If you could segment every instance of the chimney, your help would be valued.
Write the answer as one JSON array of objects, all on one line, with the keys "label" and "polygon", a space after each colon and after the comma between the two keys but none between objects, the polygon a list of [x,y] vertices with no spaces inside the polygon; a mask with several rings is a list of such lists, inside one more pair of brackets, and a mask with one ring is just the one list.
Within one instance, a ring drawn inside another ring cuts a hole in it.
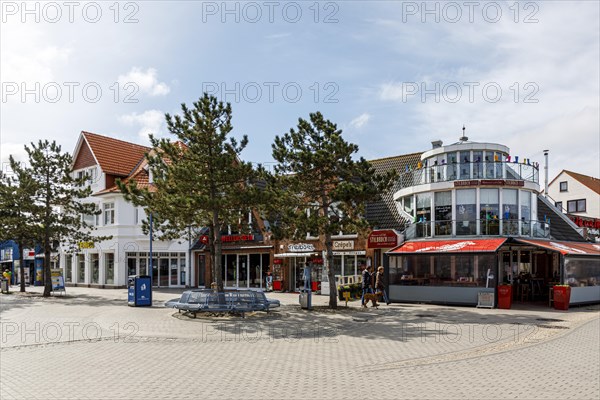
[{"label": "chimney", "polygon": [[432,144],[432,148],[434,149],[442,147],[443,143],[441,140],[436,140],[431,142]]}]

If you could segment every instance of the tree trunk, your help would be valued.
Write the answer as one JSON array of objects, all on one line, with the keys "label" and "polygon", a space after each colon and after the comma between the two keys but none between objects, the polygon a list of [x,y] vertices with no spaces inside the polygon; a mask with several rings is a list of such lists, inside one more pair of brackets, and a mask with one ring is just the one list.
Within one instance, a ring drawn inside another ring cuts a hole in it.
[{"label": "tree trunk", "polygon": [[214,252],[217,290],[219,292],[224,292],[223,279],[222,277],[223,273],[223,267],[221,262],[222,248],[222,238],[219,221],[219,216],[217,211],[213,211],[213,226],[214,248]]},{"label": "tree trunk", "polygon": [[50,262],[51,254],[49,241],[45,241],[43,272],[44,288],[43,297],[48,297],[51,295],[52,287],[51,277]]},{"label": "tree trunk", "polygon": [[19,265],[20,287],[20,292],[25,292],[25,284],[24,273],[25,269],[24,262],[24,246],[22,242],[20,242],[19,244],[18,242],[20,256],[19,257]]},{"label": "tree trunk", "polygon": [[326,255],[328,267],[328,276],[330,289],[329,300],[329,307],[333,309],[337,309],[337,288],[333,266],[333,249],[332,238],[330,233],[325,233],[325,239]]}]

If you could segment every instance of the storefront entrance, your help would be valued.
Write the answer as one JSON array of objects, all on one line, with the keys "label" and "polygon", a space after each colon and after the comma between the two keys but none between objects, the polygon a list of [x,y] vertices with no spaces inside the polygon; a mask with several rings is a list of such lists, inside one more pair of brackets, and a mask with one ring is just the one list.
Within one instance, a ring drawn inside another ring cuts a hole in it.
[{"label": "storefront entrance", "polygon": [[261,288],[265,287],[265,281],[266,273],[270,266],[270,256],[267,252],[262,254],[226,254],[222,255],[223,274],[222,275],[224,287],[241,288]]}]

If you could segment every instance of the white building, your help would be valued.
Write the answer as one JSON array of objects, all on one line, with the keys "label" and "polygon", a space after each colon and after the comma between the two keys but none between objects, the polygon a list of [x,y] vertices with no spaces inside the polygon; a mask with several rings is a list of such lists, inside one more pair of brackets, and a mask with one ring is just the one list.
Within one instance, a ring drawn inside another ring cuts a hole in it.
[{"label": "white building", "polygon": [[581,174],[566,170],[562,170],[548,185],[548,195],[554,202],[556,206],[562,209],[569,214],[576,215],[581,217],[600,218],[600,179]]},{"label": "white building", "polygon": [[[96,287],[125,287],[129,275],[148,275],[150,244],[149,236],[142,233],[142,223],[146,216],[143,210],[126,201],[115,184],[116,179],[130,180],[134,179],[141,185],[148,184],[148,174],[144,166],[145,155],[151,148],[87,132],[82,132],[73,153],[73,174],[80,176],[89,175],[93,195],[83,201],[95,203],[102,212],[98,215],[82,216],[98,229],[93,233],[99,236],[112,236],[112,240],[91,244],[80,243],[80,251],[74,255],[61,251],[60,260],[66,284]],[[167,242],[153,241],[154,262],[152,274],[154,286],[167,287],[182,287],[189,283],[189,243],[172,241]]]}]

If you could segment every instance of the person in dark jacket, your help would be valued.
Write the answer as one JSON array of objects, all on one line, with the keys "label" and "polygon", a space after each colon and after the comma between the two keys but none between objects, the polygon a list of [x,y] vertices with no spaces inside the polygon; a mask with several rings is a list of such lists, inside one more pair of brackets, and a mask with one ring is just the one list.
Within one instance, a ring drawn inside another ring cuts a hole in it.
[{"label": "person in dark jacket", "polygon": [[371,275],[372,269],[372,267],[367,267],[363,265],[362,278],[362,290],[361,303],[362,307],[366,307],[364,300],[365,294],[368,293],[373,293],[372,274]]},{"label": "person in dark jacket", "polygon": [[383,266],[379,266],[377,270],[376,279],[375,283],[376,293],[381,293],[382,296],[387,305],[391,304],[390,303],[389,299],[385,290],[384,277],[384,270]]}]

